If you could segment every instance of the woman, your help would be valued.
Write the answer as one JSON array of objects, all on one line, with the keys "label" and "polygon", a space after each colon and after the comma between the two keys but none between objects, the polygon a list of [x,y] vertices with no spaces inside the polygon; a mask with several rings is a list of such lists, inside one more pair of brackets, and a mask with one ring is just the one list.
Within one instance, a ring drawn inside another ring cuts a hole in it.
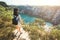
[{"label": "woman", "polygon": [[14,8],[13,18],[13,22],[12,20],[13,24],[17,27],[16,28],[18,31],[19,32],[21,33],[21,23],[20,25],[21,21],[21,17],[20,17],[18,8]]}]

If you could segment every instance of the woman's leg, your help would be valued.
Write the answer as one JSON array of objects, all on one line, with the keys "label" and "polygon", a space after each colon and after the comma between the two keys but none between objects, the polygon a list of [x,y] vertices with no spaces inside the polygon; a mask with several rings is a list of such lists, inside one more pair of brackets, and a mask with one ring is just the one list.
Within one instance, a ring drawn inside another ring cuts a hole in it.
[{"label": "woman's leg", "polygon": [[21,28],[17,25],[16,24],[16,28],[20,33],[21,31],[20,32]]}]

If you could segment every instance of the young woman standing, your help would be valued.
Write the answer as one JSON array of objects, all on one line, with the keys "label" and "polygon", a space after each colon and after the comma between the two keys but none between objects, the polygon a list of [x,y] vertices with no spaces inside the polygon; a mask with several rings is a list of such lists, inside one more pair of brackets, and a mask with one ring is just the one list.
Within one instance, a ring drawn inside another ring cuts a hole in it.
[{"label": "young woman standing", "polygon": [[19,13],[19,9],[18,8],[14,8],[14,10],[12,11],[14,11],[13,15],[13,19],[12,23],[16,26],[16,29],[19,30],[17,31],[21,33],[21,18]]}]

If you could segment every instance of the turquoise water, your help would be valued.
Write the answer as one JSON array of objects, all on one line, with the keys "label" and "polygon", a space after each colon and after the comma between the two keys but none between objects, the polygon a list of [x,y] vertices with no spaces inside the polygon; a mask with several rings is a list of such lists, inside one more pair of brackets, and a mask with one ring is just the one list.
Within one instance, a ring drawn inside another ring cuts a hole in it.
[{"label": "turquoise water", "polygon": [[25,14],[20,14],[22,19],[23,19],[25,23],[30,23],[35,21],[35,17],[30,16]]},{"label": "turquoise water", "polygon": [[[22,14],[20,14],[22,19],[23,19],[25,23],[30,23],[35,21],[35,17],[34,17],[24,14],[20,13]],[[46,22],[47,27],[48,26],[52,26],[53,25],[49,22]]]},{"label": "turquoise water", "polygon": [[53,26],[53,24],[49,22],[46,22],[46,25],[50,27],[51,26]]}]

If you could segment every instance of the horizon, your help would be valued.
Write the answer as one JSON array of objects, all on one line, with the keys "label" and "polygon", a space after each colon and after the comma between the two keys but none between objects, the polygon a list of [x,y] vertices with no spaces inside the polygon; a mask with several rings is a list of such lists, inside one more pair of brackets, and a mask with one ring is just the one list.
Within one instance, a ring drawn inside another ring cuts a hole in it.
[{"label": "horizon", "polygon": [[60,0],[16,0],[18,1],[14,0],[8,0],[10,1],[6,0],[0,0],[1,1],[5,2],[7,5],[13,5],[20,6],[18,5],[30,6],[60,6]]}]

